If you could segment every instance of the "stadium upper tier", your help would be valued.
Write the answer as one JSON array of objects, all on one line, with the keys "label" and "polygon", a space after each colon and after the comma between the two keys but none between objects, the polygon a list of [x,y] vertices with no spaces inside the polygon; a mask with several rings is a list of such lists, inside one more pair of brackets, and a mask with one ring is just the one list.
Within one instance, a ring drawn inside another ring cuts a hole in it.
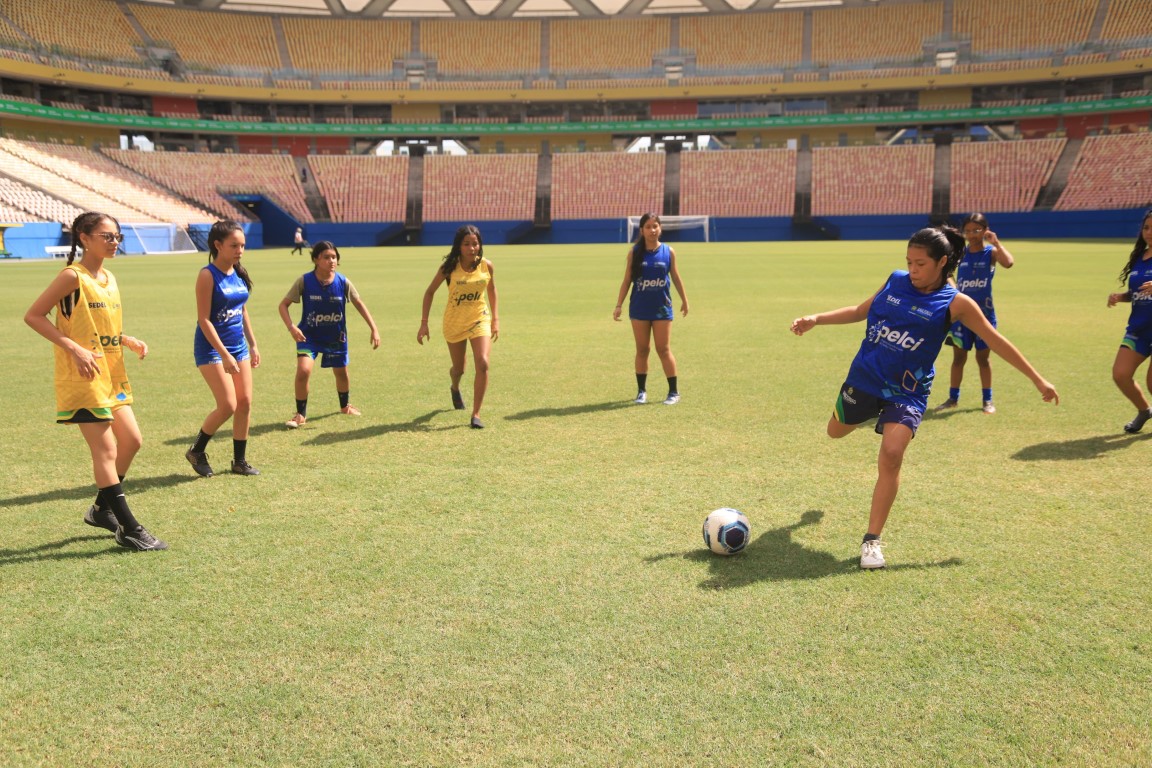
[{"label": "stadium upper tier", "polygon": [[[797,199],[808,195],[813,216],[930,214],[934,195],[949,197],[952,212],[1024,212],[1036,210],[1041,199],[1053,201],[1055,210],[1091,210],[1142,206],[1152,201],[1152,132],[1069,139],[1064,138],[954,144],[951,148],[915,145],[816,148],[809,153],[787,149],[691,151],[679,154],[674,166],[663,152],[595,152],[558,154],[543,158],[535,154],[407,157],[310,156],[301,161],[314,180],[324,203],[310,207],[296,166],[288,156],[98,150],[0,139],[0,211],[6,220],[70,222],[80,210],[104,210],[125,222],[202,222],[222,218],[253,219],[232,197],[257,195],[274,202],[300,223],[314,222],[313,210],[327,209],[331,222],[408,222],[410,207],[422,203],[422,222],[538,220],[538,201],[547,200],[553,220],[621,218],[642,210],[668,213],[665,202],[679,198],[678,214],[723,217],[792,217]],[[810,159],[810,179],[801,172],[801,157]]]},{"label": "stadium upper tier", "polygon": [[929,0],[925,2],[880,2],[871,6],[676,16],[664,14],[624,18],[485,19],[473,21],[433,19],[343,19],[228,12],[115,0],[0,0],[0,44],[12,53],[59,66],[75,65],[100,71],[221,84],[324,88],[330,80],[359,82],[364,79],[395,82],[506,78],[530,83],[551,78],[667,76],[668,72],[697,76],[890,64],[933,64],[937,48],[956,50],[966,66],[1040,52],[1056,55],[1120,56],[1122,48],[1152,40],[1152,3],[1142,0]]}]

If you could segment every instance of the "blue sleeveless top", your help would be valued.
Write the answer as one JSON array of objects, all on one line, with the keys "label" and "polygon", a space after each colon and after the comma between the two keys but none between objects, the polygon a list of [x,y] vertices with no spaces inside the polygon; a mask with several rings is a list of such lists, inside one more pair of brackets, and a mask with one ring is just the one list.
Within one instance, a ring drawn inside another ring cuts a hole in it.
[{"label": "blue sleeveless top", "polygon": [[[249,290],[237,273],[227,275],[210,262],[204,269],[208,270],[212,276],[214,283],[209,317],[225,347],[231,351],[242,345],[246,346],[243,330],[243,308],[249,297]],[[197,325],[195,335],[195,344],[197,348],[211,348],[199,325]]]},{"label": "blue sleeveless top", "polygon": [[643,250],[639,277],[633,281],[629,306],[629,318],[639,320],[672,320],[674,315],[671,298],[671,282],[670,278],[671,254],[667,245],[662,243],[653,251]]},{"label": "blue sleeveless top", "polygon": [[949,329],[949,307],[958,292],[950,283],[933,292],[925,294],[913,287],[907,271],[897,270],[892,273],[886,283],[873,300],[867,316],[867,332],[848,374],[846,383],[881,399],[909,406],[924,412],[935,373],[934,364]]},{"label": "blue sleeveless top", "polygon": [[1128,290],[1132,293],[1131,306],[1127,330],[1128,334],[1136,336],[1147,336],[1152,335],[1152,296],[1141,296],[1138,292],[1140,285],[1152,279],[1152,258],[1138,260],[1133,267],[1128,279]]},{"label": "blue sleeveless top", "polygon": [[958,290],[973,299],[981,308],[986,318],[995,323],[995,313],[992,296],[992,281],[996,268],[996,263],[992,255],[993,246],[986,244],[981,252],[972,252],[966,250],[956,272],[956,281]]},{"label": "blue sleeveless top", "polygon": [[310,343],[318,346],[327,347],[346,345],[346,320],[347,280],[343,275],[336,273],[332,283],[326,286],[321,284],[314,271],[303,275],[303,288],[301,293],[302,317],[299,327]]}]

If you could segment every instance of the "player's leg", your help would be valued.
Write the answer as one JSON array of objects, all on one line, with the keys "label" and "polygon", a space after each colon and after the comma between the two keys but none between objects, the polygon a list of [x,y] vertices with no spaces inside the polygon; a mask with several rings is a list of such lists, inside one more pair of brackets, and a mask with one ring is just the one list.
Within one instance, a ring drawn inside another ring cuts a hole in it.
[{"label": "player's leg", "polygon": [[646,402],[646,381],[648,370],[648,360],[650,353],[650,338],[654,324],[650,321],[632,319],[631,323],[635,344],[634,368],[637,382],[638,393],[635,402],[642,404]]},{"label": "player's leg", "polygon": [[950,368],[950,389],[948,399],[936,406],[935,411],[941,411],[951,409],[957,406],[968,354],[968,350],[964,348],[951,337],[947,343],[952,346],[953,359]]},{"label": "player's leg", "polygon": [[110,508],[117,524],[115,534],[117,543],[128,548],[140,550],[155,550],[166,549],[167,545],[147,532],[134,517],[128,505],[116,472],[117,444],[111,421],[79,423],[80,430],[89,448],[92,459],[94,478],[99,490],[99,496]]},{"label": "player's leg", "polygon": [[868,533],[877,537],[881,534],[892,507],[899,488],[902,463],[907,448],[913,437],[913,432],[906,424],[890,423],[883,424],[883,433],[878,456],[878,477],[874,490],[870,510]]},{"label": "player's leg", "polygon": [[115,410],[111,429],[116,443],[116,453],[115,466],[118,479],[122,480],[126,476],[134,458],[142,447],[142,435],[131,405],[126,405]]},{"label": "player's leg", "polygon": [[1125,431],[1131,433],[1139,432],[1152,415],[1147,398],[1135,380],[1135,371],[1148,357],[1126,346],[1121,346],[1118,350],[1113,364],[1112,375],[1114,383],[1137,410],[1135,418],[1124,426]]},{"label": "player's leg", "polygon": [[333,369],[340,410],[341,414],[358,416],[362,414],[355,406],[350,405],[350,378],[347,364],[339,366],[334,366]]},{"label": "player's leg", "polygon": [[232,473],[243,475],[257,475],[260,473],[246,461],[246,450],[250,427],[251,411],[253,396],[253,378],[250,358],[238,362],[238,372],[231,375],[235,397],[235,410],[233,420],[233,452]]},{"label": "player's leg", "polygon": [[995,413],[996,409],[993,404],[992,389],[992,371],[990,363],[991,350],[981,345],[977,347],[975,355],[982,389],[982,396],[983,412],[987,414]]},{"label": "player's leg", "polygon": [[192,447],[185,453],[185,457],[199,476],[210,477],[215,474],[208,462],[207,445],[221,426],[231,418],[236,408],[236,395],[231,376],[224,373],[223,366],[217,362],[199,365],[198,369],[212,393],[216,406],[206,417]]},{"label": "player's leg", "polygon": [[295,429],[306,423],[308,398],[310,393],[310,378],[314,364],[314,357],[309,353],[301,354],[297,353],[296,371],[294,377],[295,414],[284,424],[291,429]]},{"label": "player's leg", "polygon": [[677,370],[677,364],[670,347],[670,341],[672,321],[668,320],[652,321],[652,335],[655,348],[668,382],[669,392],[664,404],[671,405],[679,401]]},{"label": "player's leg", "polygon": [[459,388],[461,379],[465,370],[467,347],[467,340],[462,340],[457,342],[447,342],[451,363],[449,374],[451,381],[450,387],[453,405],[456,410],[461,410],[465,408]]},{"label": "player's leg", "polygon": [[474,399],[472,413],[472,426],[480,429],[483,425],[479,421],[479,415],[489,382],[489,355],[491,347],[491,336],[482,336],[470,339],[475,367],[474,386]]}]

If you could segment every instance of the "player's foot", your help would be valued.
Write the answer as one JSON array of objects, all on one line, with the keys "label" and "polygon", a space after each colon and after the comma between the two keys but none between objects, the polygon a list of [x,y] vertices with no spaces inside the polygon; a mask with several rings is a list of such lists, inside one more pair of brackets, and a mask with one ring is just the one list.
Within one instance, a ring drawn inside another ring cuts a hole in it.
[{"label": "player's foot", "polygon": [[958,408],[958,402],[952,399],[948,399],[935,407],[933,410],[937,413],[953,409]]},{"label": "player's foot", "polygon": [[95,527],[104,528],[114,533],[118,530],[119,525],[113,513],[109,510],[100,509],[94,503],[85,514],[83,519],[86,524]]},{"label": "player's foot", "polygon": [[450,389],[451,397],[454,409],[457,410],[465,410],[465,405],[461,394],[458,389]]},{"label": "player's foot", "polygon": [[340,413],[345,415],[356,416],[361,416],[360,410],[355,407],[351,405],[347,405],[340,409]]},{"label": "player's foot", "polygon": [[473,429],[484,429],[484,424],[477,416],[471,417],[470,426]]},{"label": "player's foot", "polygon": [[214,472],[208,462],[208,455],[204,452],[198,452],[190,449],[186,452],[185,457],[199,476],[204,477],[210,477],[214,476]]},{"label": "player's foot", "polygon": [[677,404],[680,400],[680,395],[677,393],[669,393],[665,400],[664,399],[663,404],[669,406]]},{"label": "player's foot", "polygon": [[886,563],[881,550],[882,544],[879,540],[872,540],[863,542],[861,550],[860,569],[880,569],[886,567]]},{"label": "player's foot", "polygon": [[125,531],[123,527],[118,527],[115,533],[115,540],[121,546],[139,551],[165,550],[169,547],[165,542],[155,537],[142,526],[131,532]]},{"label": "player's foot", "polygon": [[298,413],[292,417],[292,418],[285,422],[285,426],[290,429],[296,429],[302,426],[306,423],[306,417]]},{"label": "player's foot", "polygon": [[647,404],[647,396],[645,391],[641,390],[638,393],[634,401],[635,404]]},{"label": "player's foot", "polygon": [[1152,416],[1152,408],[1147,410],[1139,411],[1134,419],[1127,423],[1123,428],[1126,433],[1133,434],[1140,432],[1145,424]]},{"label": "player's foot", "polygon": [[261,473],[245,460],[241,460],[239,461],[233,461],[231,467],[231,472],[238,475],[251,476],[259,475]]},{"label": "player's foot", "polygon": [[996,413],[996,408],[993,403],[994,402],[989,400],[984,402],[982,410],[983,414],[992,414]]}]

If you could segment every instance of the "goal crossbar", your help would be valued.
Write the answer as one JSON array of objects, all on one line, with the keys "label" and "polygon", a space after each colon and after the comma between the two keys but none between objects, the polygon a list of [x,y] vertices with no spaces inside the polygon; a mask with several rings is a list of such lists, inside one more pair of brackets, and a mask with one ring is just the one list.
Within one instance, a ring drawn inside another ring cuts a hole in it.
[{"label": "goal crossbar", "polygon": [[[704,242],[710,242],[710,217],[705,215],[697,216],[660,216],[660,222],[662,230],[669,231],[702,228]],[[626,242],[633,242],[634,238],[639,227],[640,216],[629,216],[627,219]]]}]

